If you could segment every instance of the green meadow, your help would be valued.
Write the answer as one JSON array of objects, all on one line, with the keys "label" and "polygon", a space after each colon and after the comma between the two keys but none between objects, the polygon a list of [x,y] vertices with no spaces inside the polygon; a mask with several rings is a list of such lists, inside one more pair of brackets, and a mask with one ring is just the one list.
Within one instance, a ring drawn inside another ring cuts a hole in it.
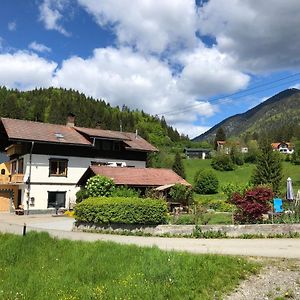
[{"label": "green meadow", "polygon": [[157,248],[141,248],[136,246],[120,245],[109,242],[82,242],[52,239],[45,233],[30,233],[24,237],[5,234],[0,234],[0,299],[36,299],[52,300],[61,299],[152,299],[221,299],[223,295],[233,290],[241,280],[250,274],[257,272],[260,266],[243,258],[230,256],[204,255],[162,251]]},{"label": "green meadow", "polygon": [[[197,159],[183,159],[184,164],[188,182],[193,183],[195,175],[198,170],[205,169],[209,169],[213,170],[216,174],[219,181],[220,186],[229,183],[246,184],[250,180],[255,164],[244,164],[243,166],[239,166],[233,171],[217,171],[212,168],[210,159],[205,160]],[[283,177],[281,189],[284,194],[286,183],[286,178],[291,177],[293,181],[293,185],[295,192],[300,188],[300,165],[294,165],[289,162],[282,162],[283,166]]]}]

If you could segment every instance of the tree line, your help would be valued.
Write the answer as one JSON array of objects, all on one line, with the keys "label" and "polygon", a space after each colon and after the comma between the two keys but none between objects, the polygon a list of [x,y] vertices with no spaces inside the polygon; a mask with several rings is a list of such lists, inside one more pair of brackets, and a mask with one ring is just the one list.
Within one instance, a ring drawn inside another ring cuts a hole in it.
[{"label": "tree line", "polygon": [[168,125],[163,117],[153,116],[138,110],[132,110],[125,105],[113,107],[108,103],[103,100],[85,96],[84,94],[71,89],[53,88],[42,88],[29,91],[20,91],[16,89],[8,89],[5,87],[0,87],[0,116],[5,117],[57,124],[65,124],[67,116],[70,112],[76,116],[76,125],[78,126],[94,128],[98,127],[104,129],[128,131],[133,133],[136,129],[140,135],[154,145],[159,146],[171,145],[175,143],[188,140],[188,136],[180,135],[177,130]]}]

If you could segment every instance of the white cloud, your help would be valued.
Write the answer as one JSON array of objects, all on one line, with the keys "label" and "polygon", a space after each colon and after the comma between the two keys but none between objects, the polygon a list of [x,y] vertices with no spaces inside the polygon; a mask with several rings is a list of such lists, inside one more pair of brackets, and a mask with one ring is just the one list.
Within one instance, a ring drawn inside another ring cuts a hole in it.
[{"label": "white cloud", "polygon": [[195,35],[196,27],[196,19],[197,17],[194,0],[165,0],[161,1],[153,0],[104,0],[100,1],[96,0],[78,0],[79,4],[83,6],[95,19],[100,26],[111,26],[114,30],[121,45],[132,46],[142,52],[149,52],[160,53],[168,48],[177,47],[175,48],[188,47],[194,45],[196,41]]},{"label": "white cloud", "polygon": [[233,57],[238,61],[240,69],[252,72],[267,72],[275,70],[284,70],[298,68],[300,67],[300,58],[299,54],[300,42],[300,20],[299,16],[300,4],[299,0],[289,0],[288,2],[280,0],[255,1],[251,0],[211,0],[205,3],[200,11],[200,15],[199,28],[202,34],[210,35],[216,38],[218,49],[223,53],[227,53]]},{"label": "white cloud", "polygon": [[175,112],[175,114],[165,114],[165,118],[172,124],[179,122],[191,122],[196,121],[199,114],[203,116],[210,116],[215,113],[216,107],[207,102],[202,102],[196,101],[196,98],[180,90],[177,83],[177,79],[173,76],[168,66],[157,59],[153,57],[146,58],[140,54],[134,52],[129,48],[113,49],[115,48],[95,49],[93,56],[85,60],[79,57],[73,57],[64,61],[61,68],[57,71],[54,80],[54,85],[69,88],[75,88],[88,95],[98,98],[103,98],[113,105],[121,105],[125,104],[132,108],[142,109],[147,112],[152,114],[156,114],[168,112]]},{"label": "white cloud", "polygon": [[48,47],[43,44],[38,43],[35,41],[31,42],[28,46],[28,48],[38,52],[51,52],[51,48]]},{"label": "white cloud", "polygon": [[46,29],[49,30],[56,30],[62,34],[66,36],[70,36],[70,34],[60,23],[60,22],[63,18],[63,14],[62,13],[67,2],[67,0],[44,0],[40,6],[39,7],[40,17],[39,15],[39,20],[43,22]]},{"label": "white cloud", "polygon": [[5,53],[7,54],[0,54],[0,85],[4,85],[11,88],[18,88],[24,90],[32,89],[36,87],[47,87],[51,85],[52,81],[52,77],[54,72],[57,65],[56,63],[48,61],[40,57],[35,54],[22,51],[19,51],[13,54]]},{"label": "white cloud", "polygon": [[192,95],[206,97],[223,93],[231,93],[246,87],[250,79],[250,77],[242,73],[236,68],[234,59],[228,55],[220,52],[214,48],[207,48],[201,45],[189,53],[185,53],[179,56],[179,60],[183,63],[184,68],[180,76],[179,84],[181,89]]},{"label": "white cloud", "polygon": [[203,126],[195,125],[191,123],[178,123],[176,124],[176,128],[180,134],[188,135],[190,139],[194,138],[205,132],[211,128],[207,126]]},{"label": "white cloud", "polygon": [[10,22],[8,23],[8,27],[9,31],[15,31],[17,27],[17,25],[15,21]]}]

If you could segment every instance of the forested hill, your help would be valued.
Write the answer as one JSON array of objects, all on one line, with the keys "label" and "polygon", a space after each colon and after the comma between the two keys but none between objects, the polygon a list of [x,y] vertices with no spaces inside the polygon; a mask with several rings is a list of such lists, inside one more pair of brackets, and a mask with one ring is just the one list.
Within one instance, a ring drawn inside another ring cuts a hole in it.
[{"label": "forested hill", "polygon": [[0,117],[5,117],[28,120],[59,124],[66,124],[66,118],[69,113],[73,113],[76,117],[76,125],[86,127],[99,127],[103,129],[120,130],[120,124],[123,131],[133,132],[137,129],[139,134],[150,142],[157,146],[169,145],[188,138],[182,136],[174,129],[166,124],[164,118],[160,119],[138,110],[131,110],[124,105],[122,108],[116,107],[112,107],[102,100],[94,99],[76,91],[57,88],[37,89],[25,92],[16,90],[10,90],[4,87],[0,87]]},{"label": "forested hill", "polygon": [[216,125],[206,132],[193,139],[194,141],[213,140],[219,128],[222,127],[227,137],[237,137],[252,138],[256,139],[263,132],[268,134],[269,138],[275,141],[288,141],[294,137],[300,140],[300,90],[294,88],[283,91],[277,94],[244,113],[235,115],[224,120]]}]

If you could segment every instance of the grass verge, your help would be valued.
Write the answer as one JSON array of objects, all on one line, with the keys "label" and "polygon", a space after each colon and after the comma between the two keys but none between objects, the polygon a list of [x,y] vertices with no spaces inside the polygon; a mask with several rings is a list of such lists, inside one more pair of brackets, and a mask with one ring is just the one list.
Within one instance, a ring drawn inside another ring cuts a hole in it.
[{"label": "grass verge", "polygon": [[141,248],[134,246],[123,246],[112,243],[102,242],[77,242],[50,238],[47,233],[30,233],[25,237],[16,236],[7,234],[0,234],[0,299],[88,299],[217,299],[234,288],[239,281],[251,273],[257,272],[259,265],[242,258],[226,256],[206,255],[197,255],[175,252],[165,252],[155,248]]}]

